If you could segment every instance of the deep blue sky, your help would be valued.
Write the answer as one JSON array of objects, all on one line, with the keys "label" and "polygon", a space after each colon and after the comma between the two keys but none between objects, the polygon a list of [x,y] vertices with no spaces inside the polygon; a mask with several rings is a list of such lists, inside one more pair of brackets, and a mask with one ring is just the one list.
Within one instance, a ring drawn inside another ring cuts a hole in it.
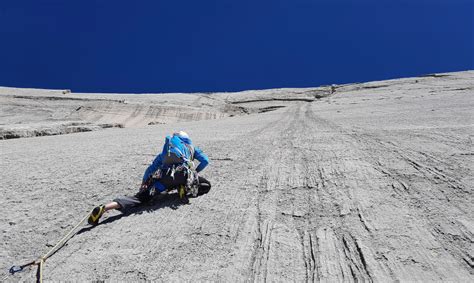
[{"label": "deep blue sky", "polygon": [[68,88],[78,92],[173,92],[228,91],[282,87],[301,87],[412,76],[421,74],[474,69],[474,0],[232,0],[188,0],[148,0],[128,1],[116,0],[79,1],[67,0],[0,0],[0,86],[51,88]]}]

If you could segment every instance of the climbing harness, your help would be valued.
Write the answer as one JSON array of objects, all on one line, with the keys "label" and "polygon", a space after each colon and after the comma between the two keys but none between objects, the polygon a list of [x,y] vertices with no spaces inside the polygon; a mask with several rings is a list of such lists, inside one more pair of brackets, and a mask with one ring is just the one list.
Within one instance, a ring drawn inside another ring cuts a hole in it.
[{"label": "climbing harness", "polygon": [[36,265],[38,266],[37,275],[37,282],[42,282],[43,274],[43,268],[45,261],[66,244],[67,241],[74,236],[77,232],[77,228],[83,224],[87,220],[89,216],[92,211],[91,211],[76,225],[62,238],[46,253],[40,257],[36,260],[22,265],[17,266],[13,266],[9,269],[9,273],[1,280],[3,282],[6,278],[24,270],[24,268],[29,266]]}]

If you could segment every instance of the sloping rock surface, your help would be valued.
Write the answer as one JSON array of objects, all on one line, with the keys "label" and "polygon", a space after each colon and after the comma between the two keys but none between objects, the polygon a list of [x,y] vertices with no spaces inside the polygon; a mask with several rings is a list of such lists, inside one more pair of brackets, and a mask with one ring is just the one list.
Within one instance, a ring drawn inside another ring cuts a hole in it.
[{"label": "sloping rock surface", "polygon": [[[62,135],[4,140],[0,142],[0,194],[0,275],[5,274],[9,266],[34,260],[49,249],[93,207],[121,195],[135,193],[144,171],[160,149],[165,135],[180,129],[186,130],[197,144],[210,156],[211,164],[203,173],[214,185],[208,194],[192,199],[190,205],[180,205],[173,193],[127,215],[114,212],[106,214],[97,227],[84,229],[48,260],[44,268],[44,280],[175,281],[377,281],[445,281],[474,282],[474,199],[473,195],[474,71],[468,71],[413,78],[307,89],[287,89],[213,94],[108,95],[2,89],[0,120],[3,128],[14,128],[23,123],[34,129],[49,123],[122,124],[122,128]],[[34,280],[35,271],[17,274],[7,280]]]}]

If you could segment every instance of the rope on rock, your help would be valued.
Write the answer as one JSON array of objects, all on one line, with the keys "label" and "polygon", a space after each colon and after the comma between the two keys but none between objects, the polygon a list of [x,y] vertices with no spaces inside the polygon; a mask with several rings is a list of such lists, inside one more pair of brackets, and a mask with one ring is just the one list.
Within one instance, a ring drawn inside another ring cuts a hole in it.
[{"label": "rope on rock", "polygon": [[27,263],[19,266],[13,266],[9,269],[9,273],[0,281],[4,282],[10,275],[14,275],[15,273],[23,271],[24,268],[29,266],[36,265],[38,266],[37,275],[37,282],[42,282],[43,276],[43,268],[45,261],[66,244],[67,241],[74,236],[77,232],[77,228],[81,226],[88,218],[92,211],[82,218],[80,222],[76,225],[62,238],[47,252],[36,260]]}]

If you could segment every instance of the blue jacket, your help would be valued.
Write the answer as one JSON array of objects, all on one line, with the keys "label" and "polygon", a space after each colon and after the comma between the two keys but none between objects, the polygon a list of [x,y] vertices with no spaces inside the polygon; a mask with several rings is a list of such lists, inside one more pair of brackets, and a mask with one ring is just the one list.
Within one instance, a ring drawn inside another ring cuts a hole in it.
[{"label": "blue jacket", "polygon": [[[197,159],[200,163],[196,169],[197,173],[203,170],[209,163],[209,159],[207,155],[199,148],[198,147],[194,147],[194,154],[193,159]],[[143,182],[147,181],[150,176],[159,169],[162,168],[162,155],[161,153],[156,156],[156,157],[153,162],[146,170],[143,177]],[[192,143],[191,139],[181,138],[184,142],[188,144],[192,144]]]}]

